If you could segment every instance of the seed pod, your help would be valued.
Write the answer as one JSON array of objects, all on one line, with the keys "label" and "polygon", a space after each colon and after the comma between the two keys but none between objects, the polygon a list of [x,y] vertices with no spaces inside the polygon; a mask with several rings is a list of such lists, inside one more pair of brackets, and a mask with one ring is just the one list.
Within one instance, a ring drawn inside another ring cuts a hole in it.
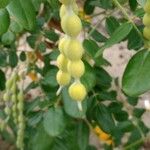
[{"label": "seed pod", "polygon": [[[63,4],[60,9],[60,17],[63,18],[63,15],[64,17],[67,12],[67,6]],[[77,16],[78,14],[78,7],[76,3],[75,2],[71,5],[72,9]]]},{"label": "seed pod", "polygon": [[79,78],[84,74],[85,70],[84,63],[80,60],[78,61],[69,61],[68,65],[67,69],[68,67],[68,72],[70,73],[72,77],[77,78]]},{"label": "seed pod", "polygon": [[8,89],[6,90],[11,89],[13,82],[13,81],[14,80],[10,79],[6,81],[6,89]]},{"label": "seed pod", "polygon": [[58,0],[63,4],[68,5],[72,3],[73,3],[74,0]]},{"label": "seed pod", "polygon": [[24,122],[20,122],[18,125],[18,128],[21,129],[25,129],[25,125]]},{"label": "seed pod", "polygon": [[76,61],[81,59],[84,51],[83,47],[79,40],[75,39],[70,39],[68,43],[66,44],[66,48],[64,49],[66,49],[65,53],[69,60],[70,59],[72,61]]},{"label": "seed pod", "polygon": [[63,37],[65,38],[60,39],[58,46],[58,48],[62,55],[63,54],[65,57],[65,46],[69,40],[67,37]]},{"label": "seed pod", "polygon": [[69,88],[69,94],[72,99],[78,101],[83,101],[85,99],[86,95],[86,90],[83,84],[75,82],[75,83],[72,84]]},{"label": "seed pod", "polygon": [[143,33],[144,37],[148,40],[150,40],[150,27],[145,27]]},{"label": "seed pod", "polygon": [[17,96],[18,101],[24,101],[24,95],[22,90],[20,90]]},{"label": "seed pod", "polygon": [[6,124],[3,120],[0,124],[0,129],[2,132],[5,128]]},{"label": "seed pod", "polygon": [[3,95],[3,99],[5,102],[10,100],[9,92],[8,94],[7,92]]},{"label": "seed pod", "polygon": [[57,65],[59,69],[65,72],[67,72],[67,68],[68,60],[64,55],[60,54],[57,59]]},{"label": "seed pod", "polygon": [[14,93],[18,92],[17,91],[17,85],[14,83],[11,88],[11,92]]},{"label": "seed pod", "polygon": [[150,26],[150,14],[146,13],[143,18],[143,24],[146,26]]},{"label": "seed pod", "polygon": [[21,111],[24,109],[24,105],[22,101],[20,101],[19,103],[18,101],[17,108],[20,112]]},{"label": "seed pod", "polygon": [[24,118],[23,115],[19,115],[18,120],[19,123],[23,123],[24,122]]},{"label": "seed pod", "polygon": [[147,1],[144,7],[145,12],[150,14],[150,0],[147,0]]},{"label": "seed pod", "polygon": [[11,97],[11,99],[13,103],[17,102],[17,98],[16,94],[13,94]]},{"label": "seed pod", "polygon": [[75,37],[78,36],[82,29],[82,24],[80,19],[76,14],[72,12],[72,13],[67,14],[62,18],[61,25],[64,32],[71,37]]},{"label": "seed pod", "polygon": [[58,85],[64,86],[68,84],[69,84],[71,79],[70,74],[63,72],[60,70],[59,72],[58,70],[57,77],[56,78],[58,83],[60,84]]},{"label": "seed pod", "polygon": [[11,114],[11,110],[7,105],[4,110],[4,112],[8,115],[10,115]]}]

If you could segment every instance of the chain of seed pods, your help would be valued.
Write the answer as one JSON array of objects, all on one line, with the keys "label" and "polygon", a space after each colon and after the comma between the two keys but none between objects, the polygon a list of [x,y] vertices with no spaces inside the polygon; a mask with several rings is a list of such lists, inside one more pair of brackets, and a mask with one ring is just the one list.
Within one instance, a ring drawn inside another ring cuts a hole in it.
[{"label": "chain of seed pods", "polygon": [[150,0],[146,0],[148,1],[146,2],[144,7],[145,13],[144,17],[143,18],[143,23],[145,26],[144,31],[143,29],[143,34],[145,38],[149,41],[150,41]]},{"label": "chain of seed pods", "polygon": [[57,76],[57,80],[61,88],[66,85],[70,83],[70,80],[72,76],[74,78],[74,82],[69,88],[69,94],[71,98],[77,102],[79,110],[82,110],[82,106],[81,102],[85,99],[86,95],[86,89],[80,80],[81,76],[83,75],[85,71],[85,67],[83,61],[81,60],[83,55],[84,51],[82,44],[78,38],[77,38],[80,33],[82,29],[82,24],[80,19],[78,16],[78,7],[75,1],[76,0],[59,0],[62,4],[61,8],[60,8],[61,26],[66,36],[62,38],[59,43],[59,49],[61,54],[58,56],[57,63],[60,70],[58,71]]},{"label": "chain of seed pods", "polygon": [[[17,137],[16,144],[19,149],[23,150],[24,146],[24,141],[23,143],[24,137],[24,130],[25,125],[23,112],[24,102],[23,103],[24,99],[23,88],[19,89],[18,83],[16,82],[19,82],[19,76],[15,71],[10,78],[6,82],[6,90],[4,94],[3,98],[5,105],[4,113],[8,116],[6,122],[5,120],[5,124],[7,124],[7,121],[12,117],[14,122],[16,125],[18,129],[17,132]],[[3,127],[4,129],[4,125],[3,123]]]}]

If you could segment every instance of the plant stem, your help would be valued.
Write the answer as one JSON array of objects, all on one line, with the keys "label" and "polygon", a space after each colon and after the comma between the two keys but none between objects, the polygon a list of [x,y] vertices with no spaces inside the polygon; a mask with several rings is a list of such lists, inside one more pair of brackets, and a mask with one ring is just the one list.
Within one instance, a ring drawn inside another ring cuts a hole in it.
[{"label": "plant stem", "polygon": [[132,148],[132,147],[142,143],[143,142],[149,139],[150,137],[149,136],[147,137],[143,138],[145,139],[142,138],[124,147],[124,150],[128,150],[128,149]]},{"label": "plant stem", "polygon": [[126,11],[121,5],[118,1],[119,0],[113,0],[114,4],[119,8],[126,18],[133,26],[140,36],[143,38],[143,35],[142,34],[133,21],[127,13]]}]

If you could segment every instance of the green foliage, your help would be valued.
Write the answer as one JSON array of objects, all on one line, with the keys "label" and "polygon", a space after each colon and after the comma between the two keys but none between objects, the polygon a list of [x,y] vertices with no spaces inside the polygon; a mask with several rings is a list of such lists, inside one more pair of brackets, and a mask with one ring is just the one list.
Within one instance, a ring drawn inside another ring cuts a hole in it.
[{"label": "green foliage", "polygon": [[[125,92],[127,94],[131,96],[137,96],[141,94],[142,94],[150,89],[149,80],[149,59],[150,55],[149,51],[145,50],[141,50],[143,51],[139,51],[136,55],[135,54],[129,62],[129,64],[128,64],[123,77],[123,89]],[[147,84],[144,83],[148,82],[147,83]]]},{"label": "green foliage", "polygon": [[0,35],[1,35],[7,31],[10,23],[10,20],[8,11],[4,8],[5,9],[0,9],[0,28],[1,26],[0,31]]},{"label": "green foliage", "polygon": [[[28,81],[24,86],[25,102],[24,114],[26,118],[25,136],[24,141],[26,150],[96,150],[95,146],[90,145],[90,134],[97,125],[106,133],[110,135],[110,139],[114,142],[112,145],[107,144],[107,140],[101,139],[105,150],[112,150],[116,148],[128,150],[140,150],[142,145],[146,141],[149,130],[144,123],[142,117],[146,111],[144,108],[140,108],[138,104],[140,95],[150,90],[150,84],[149,80],[150,76],[150,61],[149,42],[143,38],[142,33],[144,27],[139,20],[141,20],[145,13],[143,7],[145,4],[145,0],[86,0],[82,2],[83,13],[80,8],[79,16],[82,20],[83,29],[83,47],[85,51],[84,55],[82,59],[85,65],[85,74],[81,77],[81,81],[84,85],[88,93],[85,100],[82,102],[83,110],[80,111],[76,102],[69,96],[68,91],[69,85],[63,88],[61,94],[57,95],[58,85],[56,78],[56,74],[58,70],[56,64],[56,60],[59,53],[58,47],[59,39],[63,36],[63,32],[60,26],[60,21],[59,12],[61,4],[58,0],[0,0],[0,108],[2,108],[0,112],[0,130],[1,128],[1,120],[7,122],[7,128],[0,132],[2,138],[11,144],[15,144],[16,128],[11,118],[7,121],[6,115],[3,110],[4,102],[1,98],[5,89],[5,83],[13,70],[17,70],[21,74],[22,79],[17,79],[21,82],[23,78]],[[118,78],[115,78],[106,68],[113,66],[105,57],[104,53],[105,49],[110,48],[114,45],[122,42],[126,43],[128,50],[136,52],[129,61],[123,74],[121,87]],[[30,92],[32,95],[32,90],[39,91],[30,98]],[[128,137],[128,141],[121,140]],[[100,141],[100,137],[94,132]],[[12,105],[12,102],[7,105]],[[22,72],[25,70],[24,75]]]}]

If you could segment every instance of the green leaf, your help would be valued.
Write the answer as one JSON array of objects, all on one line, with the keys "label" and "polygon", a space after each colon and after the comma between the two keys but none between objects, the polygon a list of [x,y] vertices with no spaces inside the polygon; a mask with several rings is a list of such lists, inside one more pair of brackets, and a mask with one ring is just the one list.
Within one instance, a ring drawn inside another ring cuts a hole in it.
[{"label": "green leaf", "polygon": [[37,49],[41,52],[45,52],[46,50],[46,44],[44,42],[40,42],[37,47]]},{"label": "green leaf", "polygon": [[92,89],[96,84],[96,77],[95,73],[93,69],[89,64],[85,63],[85,72],[83,76],[81,77],[81,81],[85,86],[87,90],[88,91],[92,90]]},{"label": "green leaf", "polygon": [[117,43],[121,42],[124,38],[125,39],[128,34],[129,34],[133,27],[131,23],[123,23],[123,24],[118,27],[120,28],[117,28],[110,38],[106,42],[98,51],[95,56],[96,57],[100,56],[104,50],[105,49],[110,47]]},{"label": "green leaf", "polygon": [[127,96],[127,100],[130,105],[135,106],[139,103],[138,102],[139,98],[137,97],[131,97]]},{"label": "green leaf", "polygon": [[56,80],[56,74],[58,70],[56,68],[54,69],[51,68],[51,70],[45,74],[43,80],[42,79],[42,84],[45,85],[53,87],[56,87],[58,84]]},{"label": "green leaf", "polygon": [[98,96],[99,99],[102,100],[112,100],[110,101],[116,100],[117,96],[117,95],[116,91],[109,91],[111,92],[102,91]]},{"label": "green leaf", "polygon": [[142,117],[143,113],[144,115],[145,109],[139,108],[135,108],[133,112],[133,116],[137,117],[138,118]]},{"label": "green leaf", "polygon": [[114,113],[114,116],[116,120],[122,122],[123,121],[127,121],[128,119],[128,113],[125,111],[121,110],[120,112]]},{"label": "green leaf", "polygon": [[[138,129],[135,128],[132,132],[125,147],[126,150],[135,150],[139,149],[142,145],[143,141],[142,140],[140,141],[139,140],[141,139],[141,135]],[[131,144],[137,142],[138,141],[140,142],[136,143],[138,144],[133,144],[133,145]]]},{"label": "green leaf", "polygon": [[57,33],[53,30],[48,30],[44,31],[45,33],[45,37],[54,42],[58,41],[59,37]]},{"label": "green leaf", "polygon": [[51,145],[52,145],[54,139],[47,134],[44,129],[42,125],[38,127],[37,130],[36,134],[33,136],[32,134],[30,140],[28,147],[29,147],[29,150],[49,150],[51,149]]},{"label": "green leaf", "polygon": [[31,0],[12,0],[12,1],[7,7],[8,10],[11,15],[15,21],[22,25],[25,29],[29,30],[33,30],[35,27],[36,20],[36,16],[33,4],[32,4]]},{"label": "green leaf", "polygon": [[99,47],[95,41],[91,40],[89,40],[85,39],[83,43],[83,46],[84,48],[91,57],[94,58],[95,54],[99,49]]},{"label": "green leaf", "polygon": [[5,83],[6,81],[5,74],[1,69],[0,71],[0,89],[2,92],[5,88]]},{"label": "green leaf", "polygon": [[10,22],[9,14],[7,10],[5,9],[0,9],[0,36],[6,32],[7,32]]},{"label": "green leaf", "polygon": [[104,104],[99,103],[95,108],[94,114],[93,114],[98,124],[102,129],[104,131],[108,133],[112,133],[111,132],[114,127],[115,126],[114,121],[110,113],[107,108]]},{"label": "green leaf", "polygon": [[37,124],[41,122],[43,116],[43,112],[33,112],[29,115],[28,116],[28,124],[29,126],[33,126],[33,127],[37,126]]},{"label": "green leaf", "polygon": [[84,12],[89,15],[93,13],[95,8],[95,7],[91,5],[91,2],[94,0],[86,0],[84,4]]},{"label": "green leaf", "polygon": [[0,0],[0,8],[4,8],[8,5],[11,0]]},{"label": "green leaf", "polygon": [[23,31],[23,29],[22,25],[17,22],[13,20],[12,19],[10,26],[10,30],[15,33],[19,33]]},{"label": "green leaf", "polygon": [[111,76],[101,67],[95,67],[94,71],[96,75],[96,80],[97,86],[98,86],[103,89],[107,89],[110,88],[112,80]]},{"label": "green leaf", "polygon": [[108,18],[107,16],[105,25],[107,30],[107,32],[110,34],[108,35],[112,35],[112,34],[120,25],[118,21],[115,17],[111,16],[109,17]]},{"label": "green leaf", "polygon": [[132,11],[135,11],[138,5],[137,0],[129,0],[129,5]]},{"label": "green leaf", "polygon": [[0,66],[2,67],[6,67],[7,63],[7,52],[5,51],[0,50]]},{"label": "green leaf", "polygon": [[127,95],[135,97],[144,93],[150,90],[150,69],[149,71],[150,65],[150,52],[147,50],[143,50],[141,51],[140,51],[133,56],[129,62],[125,70],[122,81],[122,86],[123,90]]},{"label": "green leaf", "polygon": [[93,0],[91,3],[91,5],[102,8],[107,9],[111,9],[112,7],[112,0]]},{"label": "green leaf", "polygon": [[10,50],[9,55],[9,65],[13,68],[17,66],[18,61],[18,57],[15,50]]},{"label": "green leaf", "polygon": [[109,107],[109,112],[114,113],[119,113],[121,110],[123,106],[123,104],[118,102],[112,102],[112,104],[111,102],[109,106],[108,109]]},{"label": "green leaf", "polygon": [[136,33],[138,32],[134,29],[132,29],[132,30],[128,36],[128,49],[131,50],[129,49],[139,50],[142,46],[143,48],[144,42],[142,38],[139,34],[140,33]]},{"label": "green leaf", "polygon": [[96,147],[89,145],[86,150],[97,150]]},{"label": "green leaf", "polygon": [[21,61],[25,61],[26,59],[26,54],[23,50],[20,54],[20,59]]},{"label": "green leaf", "polygon": [[80,150],[86,150],[87,147],[89,142],[89,129],[88,125],[84,122],[79,122],[77,128],[77,132],[78,130],[77,135],[77,140],[79,147]]},{"label": "green leaf", "polygon": [[77,104],[77,102],[71,99],[71,98],[68,93],[68,88],[66,88],[68,87],[64,88],[62,92],[64,107],[66,113],[72,117],[77,118],[84,118],[85,116],[86,111],[87,107],[87,103],[85,99],[82,103],[83,111],[79,111]]},{"label": "green leaf", "polygon": [[[96,30],[92,31],[91,36],[95,41],[100,42],[106,42],[107,38],[103,35],[97,30],[95,29]],[[91,31],[91,30],[90,29],[90,31]]]},{"label": "green leaf", "polygon": [[53,144],[53,147],[49,150],[85,150],[87,146],[89,137],[89,128],[84,121],[80,120],[79,121],[75,120],[73,122],[73,120],[69,122],[66,128],[62,134],[60,135],[58,136],[60,137],[55,138],[55,140]]},{"label": "green leaf", "polygon": [[45,131],[51,136],[57,136],[62,133],[66,126],[67,120],[62,108],[50,108],[48,112],[45,114],[43,124]]},{"label": "green leaf", "polygon": [[1,40],[4,45],[10,45],[14,42],[16,37],[14,33],[10,31],[7,31],[7,32],[3,34]]},{"label": "green leaf", "polygon": [[117,125],[119,129],[123,132],[131,132],[134,128],[134,127],[133,123],[129,120],[121,122],[120,121]]}]

